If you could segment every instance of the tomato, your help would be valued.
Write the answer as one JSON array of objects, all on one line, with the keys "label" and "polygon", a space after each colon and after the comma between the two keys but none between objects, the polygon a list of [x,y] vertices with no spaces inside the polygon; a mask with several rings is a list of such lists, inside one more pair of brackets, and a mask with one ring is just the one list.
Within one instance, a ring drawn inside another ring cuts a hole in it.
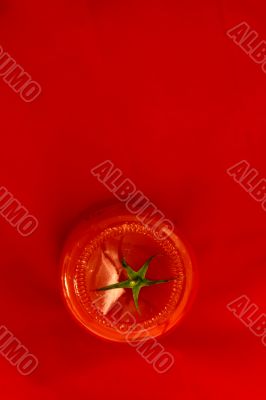
[{"label": "tomato", "polygon": [[[167,332],[176,325],[187,310],[192,296],[194,285],[194,266],[187,248],[176,232],[169,232],[169,236],[160,240],[150,227],[144,225],[121,205],[107,208],[91,214],[80,222],[73,231],[66,243],[62,257],[62,284],[64,297],[69,308],[73,315],[86,329],[102,338],[119,342],[141,340],[148,337],[157,337]],[[139,270],[143,275],[138,275]]]}]

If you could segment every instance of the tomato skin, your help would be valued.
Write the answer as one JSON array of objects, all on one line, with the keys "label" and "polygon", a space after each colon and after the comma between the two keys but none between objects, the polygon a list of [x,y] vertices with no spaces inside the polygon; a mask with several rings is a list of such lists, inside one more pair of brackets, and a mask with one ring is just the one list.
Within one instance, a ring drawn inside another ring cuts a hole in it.
[{"label": "tomato skin", "polygon": [[[65,245],[61,260],[62,269],[61,278],[64,298],[68,307],[72,314],[87,330],[101,338],[118,342],[138,341],[148,337],[156,337],[166,333],[176,326],[187,311],[195,293],[195,267],[184,243],[175,231],[165,240],[159,241],[149,229],[141,224],[134,215],[130,214],[121,204],[92,213],[85,218],[74,228]],[[141,314],[137,313],[133,302],[131,289],[117,289],[98,293],[96,289],[125,279],[125,272],[120,264],[121,257],[125,257],[131,266],[138,269],[147,258],[152,255],[156,255],[147,274],[149,279],[160,279],[177,278],[173,281],[152,287],[143,288],[140,294],[140,302]]]}]

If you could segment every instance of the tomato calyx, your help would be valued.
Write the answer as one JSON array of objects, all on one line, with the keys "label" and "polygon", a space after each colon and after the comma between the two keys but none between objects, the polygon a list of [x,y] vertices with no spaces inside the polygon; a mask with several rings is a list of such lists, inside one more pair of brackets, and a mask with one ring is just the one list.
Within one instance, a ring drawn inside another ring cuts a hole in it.
[{"label": "tomato calyx", "polygon": [[141,313],[139,307],[138,300],[140,291],[143,287],[170,282],[176,278],[153,280],[146,279],[146,274],[150,264],[152,260],[155,256],[151,256],[143,265],[138,271],[133,270],[132,267],[129,266],[124,257],[121,261],[122,266],[126,271],[128,279],[124,281],[113,284],[96,289],[97,291],[101,291],[114,289],[121,288],[127,288],[132,289],[134,303],[137,310],[140,315]]}]

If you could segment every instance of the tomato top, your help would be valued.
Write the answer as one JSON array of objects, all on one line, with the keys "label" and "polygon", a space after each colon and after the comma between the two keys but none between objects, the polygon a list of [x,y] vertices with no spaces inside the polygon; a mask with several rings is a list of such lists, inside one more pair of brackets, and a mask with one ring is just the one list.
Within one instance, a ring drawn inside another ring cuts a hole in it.
[{"label": "tomato top", "polygon": [[[64,295],[70,309],[76,318],[91,332],[103,338],[115,341],[141,340],[145,337],[158,336],[166,332],[177,324],[187,307],[192,290],[193,280],[192,262],[184,244],[174,231],[163,240],[159,240],[149,228],[138,221],[136,217],[120,206],[107,208],[91,215],[80,223],[73,232],[66,245],[62,259],[62,280]],[[137,271],[144,272],[143,279],[137,275]],[[137,284],[139,288],[137,299],[135,295]]]}]

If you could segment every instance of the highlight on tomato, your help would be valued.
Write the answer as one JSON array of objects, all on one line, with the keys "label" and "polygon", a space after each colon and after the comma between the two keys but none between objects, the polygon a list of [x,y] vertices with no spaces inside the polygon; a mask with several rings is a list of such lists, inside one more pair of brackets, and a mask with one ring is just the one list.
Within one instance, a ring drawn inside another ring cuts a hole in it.
[{"label": "highlight on tomato", "polygon": [[90,214],[77,225],[66,242],[61,261],[62,267],[61,277],[64,297],[68,307],[75,318],[90,332],[104,339],[119,342],[139,341],[151,337],[157,337],[167,332],[177,325],[188,309],[194,294],[195,282],[195,273],[194,264],[186,246],[179,236],[176,231],[172,232],[161,241],[150,228],[139,221],[136,216],[128,212],[123,205],[108,207]]}]

